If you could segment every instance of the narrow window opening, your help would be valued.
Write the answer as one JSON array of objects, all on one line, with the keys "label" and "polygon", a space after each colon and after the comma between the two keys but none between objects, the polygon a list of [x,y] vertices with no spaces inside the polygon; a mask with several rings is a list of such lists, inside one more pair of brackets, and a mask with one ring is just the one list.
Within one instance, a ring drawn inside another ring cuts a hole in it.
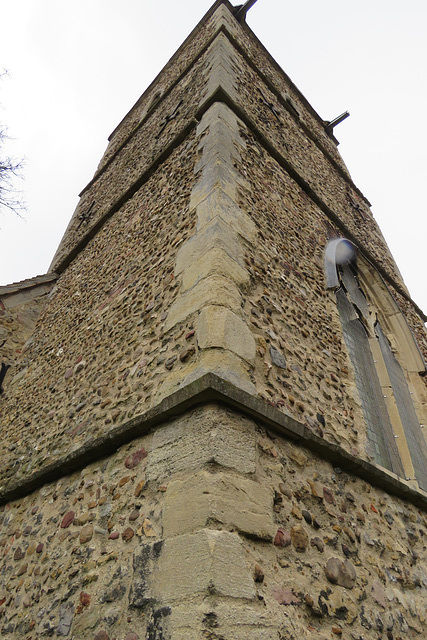
[{"label": "narrow window opening", "polygon": [[411,397],[408,385],[404,372],[393,351],[389,341],[382,329],[380,322],[377,320],[375,324],[375,331],[380,347],[390,381],[394,397],[402,424],[417,482],[422,489],[427,490],[427,446],[424,439],[419,422]]},{"label": "narrow window opening", "polygon": [[369,343],[369,335],[365,324],[360,318],[353,303],[349,299],[343,287],[336,291],[336,299],[342,325],[344,338],[353,367],[355,375],[356,385],[361,403],[362,411],[367,427],[367,453],[372,456],[377,463],[394,472],[403,475],[403,469],[393,434],[392,427],[383,395]]},{"label": "narrow window opening", "polygon": [[[330,242],[325,253],[325,271],[328,289],[334,290],[343,331],[343,336],[354,371],[356,386],[366,424],[367,451],[377,463],[407,479],[416,481],[421,489],[427,490],[427,447],[409,385],[415,383],[411,376],[415,372],[425,371],[426,367],[415,341],[402,313],[378,273],[370,263],[357,261],[357,248],[346,239],[335,239]],[[393,343],[399,351],[394,350],[383,327],[393,334]]]}]

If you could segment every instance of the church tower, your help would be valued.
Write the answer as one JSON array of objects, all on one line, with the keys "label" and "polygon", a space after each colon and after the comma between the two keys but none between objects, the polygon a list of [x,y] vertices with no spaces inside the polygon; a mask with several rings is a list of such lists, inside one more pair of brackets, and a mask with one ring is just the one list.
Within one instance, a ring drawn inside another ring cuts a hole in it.
[{"label": "church tower", "polygon": [[1,396],[0,505],[0,635],[6,640],[66,637],[77,640],[314,640],[394,640],[425,637],[427,602],[427,433],[426,317],[410,296],[364,196],[355,185],[338,151],[332,123],[323,121],[246,25],[243,8],[218,0],[110,136],[108,146],[92,180],[84,189],[47,275],[0,288]]}]

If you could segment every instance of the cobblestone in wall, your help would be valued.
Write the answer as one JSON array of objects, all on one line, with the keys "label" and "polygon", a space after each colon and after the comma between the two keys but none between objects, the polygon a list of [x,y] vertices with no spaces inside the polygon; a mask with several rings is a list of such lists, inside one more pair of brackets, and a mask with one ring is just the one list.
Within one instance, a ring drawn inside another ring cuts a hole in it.
[{"label": "cobblestone in wall", "polygon": [[[117,155],[114,160],[84,192],[69,224],[52,264],[53,269],[62,261],[81,239],[144,173],[158,156],[185,127],[193,118],[206,83],[205,74],[208,54],[205,54],[174,89],[162,102],[161,106],[156,109]],[[166,121],[169,116],[172,120]]]},{"label": "cobblestone in wall", "polygon": [[326,291],[323,269],[323,252],[330,236],[339,235],[323,214],[285,172],[252,138],[246,134],[247,153],[242,160],[240,169],[250,186],[250,192],[241,191],[241,208],[251,213],[261,239],[254,251],[247,254],[246,263],[251,276],[252,290],[245,303],[246,321],[251,328],[257,344],[257,356],[254,372],[254,379],[259,394],[263,399],[289,413],[326,438],[364,456],[364,442],[365,426],[358,403],[352,371],[344,345],[338,314],[333,298]]},{"label": "cobblestone in wall", "polygon": [[36,323],[39,316],[46,303],[46,297],[43,295],[36,299],[12,306],[6,306],[0,299],[0,359],[6,364],[12,365],[18,361],[25,343],[30,339]]},{"label": "cobblestone in wall", "polygon": [[303,179],[316,194],[338,217],[347,228],[371,253],[386,270],[403,288],[405,287],[388,248],[367,204],[359,195],[343,178],[325,155],[306,134],[300,126],[263,83],[257,73],[253,70],[241,58],[238,91],[239,103],[259,130]]},{"label": "cobblestone in wall", "polygon": [[274,492],[274,511],[277,529],[273,543],[269,549],[256,543],[247,543],[259,597],[265,604],[270,618],[282,622],[279,637],[294,638],[304,637],[322,640],[336,636],[351,640],[422,638],[425,632],[427,601],[426,533],[427,521],[425,513],[351,475],[320,460],[310,453],[278,438],[260,434],[258,442],[260,457],[259,483],[267,483]]},{"label": "cobblestone in wall", "polygon": [[[46,637],[73,637],[82,640],[105,639],[111,637],[142,638],[141,628],[147,628],[150,600],[140,576],[141,571],[149,569],[151,558],[157,555],[161,546],[161,527],[160,516],[164,488],[154,483],[145,483],[145,472],[148,437],[121,448],[115,456],[91,465],[81,471],[45,486],[29,496],[0,508],[0,633],[3,638],[24,637],[28,640]],[[146,602],[140,603],[145,594]]]},{"label": "cobblestone in wall", "polygon": [[196,31],[192,32],[180,48],[173,56],[117,127],[110,137],[110,142],[97,170],[99,171],[105,165],[132,132],[146,116],[148,112],[154,105],[165,94],[197,56],[200,51],[205,47],[218,29],[218,11],[213,16],[209,16],[203,24],[199,24]]},{"label": "cobblestone in wall", "polygon": [[271,57],[246,24],[244,29],[229,30],[253,65],[268,79],[283,98],[290,101],[290,108],[299,121],[307,127],[311,134],[333,159],[345,174],[349,176],[348,171],[335,143],[325,131],[325,122],[315,111],[303,97],[293,82]]},{"label": "cobblestone in wall", "polygon": [[[254,637],[269,640],[308,638],[319,640],[340,636],[346,640],[399,640],[423,637],[427,612],[426,514],[417,508],[324,461],[312,453],[283,439],[235,412],[209,404],[158,427],[155,431],[123,447],[114,455],[48,485],[26,497],[0,507],[0,632],[6,640],[66,637],[93,640],[167,638],[173,640],[206,638],[214,631],[217,637],[241,640]],[[190,504],[186,498],[188,491],[194,496]],[[251,509],[251,494],[256,498]]]},{"label": "cobblestone in wall", "polygon": [[4,440],[0,461],[2,484],[17,480],[105,433],[113,426],[147,410],[164,376],[195,356],[197,350],[191,317],[167,333],[163,333],[168,310],[176,295],[174,272],[177,250],[192,232],[196,220],[188,208],[198,144],[191,135],[121,210],[114,215],[59,279],[39,320],[30,341],[22,351],[19,361],[8,374],[15,383],[5,385],[1,408],[1,421]]}]

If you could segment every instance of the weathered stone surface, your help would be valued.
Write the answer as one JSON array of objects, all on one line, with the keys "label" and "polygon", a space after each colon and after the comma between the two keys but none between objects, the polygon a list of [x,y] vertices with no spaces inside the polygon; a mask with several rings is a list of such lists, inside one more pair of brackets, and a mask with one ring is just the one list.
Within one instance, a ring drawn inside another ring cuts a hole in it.
[{"label": "weathered stone surface", "polygon": [[374,579],[372,585],[372,596],[375,601],[385,609],[387,605],[385,592],[382,584],[378,579]]},{"label": "weathered stone surface", "polygon": [[183,351],[179,354],[179,358],[181,362],[185,362],[190,358],[196,353],[196,348],[194,347],[189,347]]},{"label": "weathered stone surface", "polygon": [[14,553],[13,557],[16,561],[21,559],[25,557],[25,554],[20,547],[17,547]]},{"label": "weathered stone surface", "polygon": [[89,629],[94,629],[99,621],[100,615],[100,607],[96,607],[96,606],[89,609],[75,618],[72,631],[77,637],[84,637],[84,633]]},{"label": "weathered stone surface", "polygon": [[293,593],[292,588],[284,587],[274,592],[273,596],[278,603],[282,605],[297,605],[301,604],[301,598]]},{"label": "weathered stone surface", "polygon": [[145,478],[142,480],[141,480],[136,484],[134,493],[135,497],[139,497],[141,494],[146,484]]},{"label": "weathered stone surface", "polygon": [[151,522],[148,518],[145,518],[143,522],[143,530],[146,537],[156,537],[156,534],[154,530],[153,526]]},{"label": "weathered stone surface", "polygon": [[156,542],[152,544],[143,544],[134,551],[132,559],[133,565],[133,575],[129,598],[130,607],[145,609],[151,604],[153,598],[151,582],[162,547],[162,542]]},{"label": "weathered stone surface", "polygon": [[244,184],[242,176],[238,174],[232,166],[221,158],[216,157],[212,155],[212,162],[203,158],[197,166],[202,167],[205,162],[208,166],[208,170],[202,171],[202,175],[193,188],[190,202],[190,206],[195,208],[216,188],[220,189],[234,201],[237,197],[237,187],[239,183]]},{"label": "weathered stone surface", "polygon": [[63,518],[61,522],[61,528],[66,528],[70,526],[74,519],[75,515],[76,514],[72,511],[71,511],[67,513],[66,513]]},{"label": "weathered stone surface", "polygon": [[357,575],[354,567],[351,562],[347,560],[343,562],[338,558],[332,557],[328,559],[325,568],[325,574],[328,580],[334,584],[337,584],[351,590],[355,583]]},{"label": "weathered stone surface", "polygon": [[245,360],[252,361],[255,357],[255,341],[250,331],[244,321],[234,313],[225,307],[215,305],[204,308],[199,316],[197,328],[197,336],[198,344],[201,349],[216,348],[228,349]]},{"label": "weathered stone surface", "polygon": [[109,535],[108,539],[113,540],[114,540],[118,539],[120,535],[118,531],[114,531]]},{"label": "weathered stone surface", "polygon": [[[223,87],[227,94],[237,100],[237,79],[238,67],[236,59],[236,53],[229,39],[223,33],[219,33],[212,46],[210,52],[210,57],[212,61],[212,68],[207,85],[205,98],[217,89],[218,86]],[[223,121],[233,123],[227,116],[223,115],[226,110],[225,105],[216,103],[213,122],[218,122],[220,114]],[[224,15],[217,24],[225,25],[227,19]],[[229,15],[228,18],[228,27],[231,33],[235,32],[234,26],[229,23]],[[207,118],[209,124],[212,124],[212,119]],[[204,123],[200,123],[199,128],[203,127]]]},{"label": "weathered stone surface", "polygon": [[327,602],[329,615],[338,620],[342,620],[350,625],[354,623],[358,613],[353,594],[350,596],[346,591],[339,589],[334,589],[328,598]]},{"label": "weathered stone surface", "polygon": [[[217,217],[231,229],[237,230],[238,234],[251,243],[255,242],[257,235],[257,231],[256,226],[251,218],[242,210],[238,206],[234,200],[219,187],[213,189],[197,206],[197,213],[198,219],[196,227],[198,231]],[[236,255],[241,256],[240,249],[238,254],[229,254],[235,261]]]},{"label": "weathered stone surface", "polygon": [[291,530],[291,540],[294,547],[297,551],[305,551],[308,545],[309,541],[309,537],[307,531],[300,525],[295,525]]},{"label": "weathered stone surface", "polygon": [[311,513],[308,511],[303,509],[301,512],[304,519],[309,525],[312,524],[313,520]]},{"label": "weathered stone surface", "polygon": [[308,459],[306,454],[302,451],[299,449],[293,448],[289,450],[288,455],[290,459],[298,465],[298,466],[303,467],[307,464]]},{"label": "weathered stone surface", "polygon": [[81,592],[79,598],[80,604],[84,607],[85,607],[89,606],[91,601],[91,595],[84,592]]},{"label": "weathered stone surface", "polygon": [[182,291],[186,291],[190,289],[203,279],[212,275],[218,275],[223,276],[233,281],[240,286],[248,284],[249,280],[249,273],[240,264],[221,248],[214,248],[209,251],[197,261],[183,271],[182,280]]},{"label": "weathered stone surface", "polygon": [[134,530],[130,527],[128,527],[123,531],[122,535],[122,539],[126,542],[130,541],[134,536],[135,534]]},{"label": "weathered stone surface", "polygon": [[74,615],[74,606],[72,602],[68,601],[60,606],[59,615],[59,623],[56,632],[58,636],[67,636],[69,635]]},{"label": "weathered stone surface", "polygon": [[153,436],[151,452],[147,462],[146,474],[148,480],[160,481],[172,474],[186,470],[190,471],[199,468],[204,464],[213,461],[224,467],[234,469],[238,472],[245,473],[251,473],[255,471],[256,449],[255,434],[251,430],[246,428],[246,423],[239,420],[229,419],[226,411],[207,407],[202,410],[193,412],[191,416],[175,419],[170,425],[157,430]]},{"label": "weathered stone surface", "polygon": [[[235,599],[220,599],[215,608],[201,607],[189,602],[182,604],[175,604],[171,609],[168,625],[174,632],[179,640],[198,640],[202,637],[214,634],[235,640],[247,640],[255,636],[257,640],[278,640],[277,624],[272,617],[271,613],[251,602],[238,603]],[[236,616],[236,606],[239,613],[238,620]]]},{"label": "weathered stone surface", "polygon": [[254,581],[260,583],[262,583],[264,580],[265,575],[263,570],[261,566],[257,564],[256,564],[254,568]]},{"label": "weathered stone surface", "polygon": [[350,541],[354,543],[356,541],[356,537],[354,531],[348,527],[344,527],[342,531],[346,534]]},{"label": "weathered stone surface", "polygon": [[165,329],[169,330],[175,325],[194,313],[209,305],[218,305],[229,308],[233,312],[238,312],[241,306],[241,296],[237,287],[231,280],[219,275],[212,275],[202,280],[190,290],[182,294],[172,306],[165,324]]},{"label": "weathered stone surface", "polygon": [[283,355],[273,347],[271,345],[270,350],[270,355],[272,363],[273,364],[278,367],[282,369],[286,369],[287,368],[286,361]]},{"label": "weathered stone surface", "polygon": [[288,499],[292,499],[293,495],[292,490],[287,486],[283,483],[279,483],[279,488],[282,494],[286,496]]},{"label": "weathered stone surface", "polygon": [[90,541],[92,539],[94,530],[93,525],[89,524],[83,527],[80,532],[79,541],[80,539],[80,544],[83,544]]},{"label": "weathered stone surface", "polygon": [[250,365],[232,352],[227,350],[211,349],[206,349],[199,352],[197,358],[172,371],[162,384],[159,391],[159,398],[164,399],[185,385],[196,382],[206,374],[212,373],[248,393],[254,393],[254,386],[250,376]]},{"label": "weathered stone surface", "polygon": [[245,561],[244,549],[237,535],[225,531],[203,530],[193,535],[187,534],[166,540],[159,561],[159,574],[156,583],[156,590],[159,596],[170,602],[197,595],[206,594],[213,588],[218,595],[239,598],[253,599],[255,597],[254,582]]},{"label": "weathered stone surface", "polygon": [[311,546],[315,547],[319,550],[318,551],[322,553],[324,550],[324,543],[322,539],[318,537],[315,537],[310,540],[310,542]]},{"label": "weathered stone surface", "polygon": [[[272,496],[270,491],[251,480],[245,478],[223,473],[217,473],[213,474],[203,471],[192,475],[190,479],[173,481],[168,485],[163,512],[163,533],[166,538],[172,536],[197,530],[205,527],[211,522],[217,522],[242,532],[248,535],[271,541],[273,533],[272,508]],[[188,504],[193,505],[188,510]]]},{"label": "weathered stone surface", "polygon": [[285,547],[290,546],[292,542],[291,538],[291,534],[283,528],[279,528],[276,533],[276,534],[274,538],[274,545],[280,547]]},{"label": "weathered stone surface", "polygon": [[142,448],[137,451],[136,451],[126,458],[125,463],[126,468],[130,469],[134,469],[147,455],[147,454],[146,450],[142,447]]},{"label": "weathered stone surface", "polygon": [[221,219],[214,219],[207,224],[195,235],[190,238],[179,250],[176,261],[175,274],[177,276],[188,270],[208,252],[214,250],[220,251],[224,253],[244,269],[244,252],[237,232],[234,227],[226,223]]},{"label": "weathered stone surface", "polygon": [[17,578],[18,577],[26,573],[28,568],[28,563],[25,563],[19,567],[16,573]]},{"label": "weathered stone surface", "polygon": [[336,501],[334,496],[331,490],[325,487],[323,487],[323,493],[325,502],[326,502],[329,504],[336,504]]}]

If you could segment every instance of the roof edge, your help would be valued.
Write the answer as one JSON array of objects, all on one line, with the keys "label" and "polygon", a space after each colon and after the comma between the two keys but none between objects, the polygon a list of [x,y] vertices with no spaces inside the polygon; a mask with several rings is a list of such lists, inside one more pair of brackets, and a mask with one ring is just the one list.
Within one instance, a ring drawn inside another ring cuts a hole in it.
[{"label": "roof edge", "polygon": [[31,278],[9,284],[8,285],[0,286],[0,298],[4,296],[13,294],[21,292],[27,289],[33,288],[43,284],[45,284],[56,281],[59,276],[56,272],[48,272],[47,274],[35,276]]}]

